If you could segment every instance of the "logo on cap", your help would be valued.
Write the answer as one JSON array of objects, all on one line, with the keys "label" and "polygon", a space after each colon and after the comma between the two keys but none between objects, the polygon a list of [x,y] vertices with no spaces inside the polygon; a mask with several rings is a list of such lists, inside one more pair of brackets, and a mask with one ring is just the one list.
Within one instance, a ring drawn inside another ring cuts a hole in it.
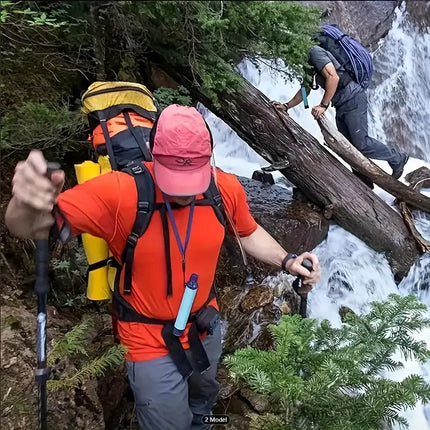
[{"label": "logo on cap", "polygon": [[193,160],[190,158],[176,158],[176,163],[181,165],[184,166],[188,166],[192,165]]}]

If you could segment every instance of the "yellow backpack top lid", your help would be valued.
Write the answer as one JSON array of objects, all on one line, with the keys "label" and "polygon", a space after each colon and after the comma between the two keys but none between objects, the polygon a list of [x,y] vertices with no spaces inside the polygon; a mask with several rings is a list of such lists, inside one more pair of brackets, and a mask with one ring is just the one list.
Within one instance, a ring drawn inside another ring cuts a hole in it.
[{"label": "yellow backpack top lid", "polygon": [[98,155],[108,155],[111,166],[114,170],[120,170],[126,166],[129,161],[148,161],[152,159],[148,146],[150,131],[157,115],[157,109],[155,105],[153,96],[149,90],[142,84],[130,82],[105,82],[100,81],[92,83],[82,97],[82,112],[87,115],[91,132],[90,139]]},{"label": "yellow backpack top lid", "polygon": [[130,82],[107,82],[97,81],[90,85],[86,92],[81,96],[82,112],[89,116],[90,126],[93,130],[92,118],[95,120],[95,126],[103,119],[107,120],[116,116],[125,110],[131,110],[152,121],[155,121],[157,111],[152,93],[142,84]]}]

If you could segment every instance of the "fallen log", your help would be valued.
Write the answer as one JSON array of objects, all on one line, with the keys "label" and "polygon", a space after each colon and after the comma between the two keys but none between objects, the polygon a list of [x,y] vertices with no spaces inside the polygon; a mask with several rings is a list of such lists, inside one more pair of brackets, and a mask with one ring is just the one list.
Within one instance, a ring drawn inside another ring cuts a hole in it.
[{"label": "fallen log", "polygon": [[[152,56],[152,60],[169,75],[189,90],[193,98],[200,101],[228,125],[258,153],[270,163],[275,163],[283,175],[300,189],[307,198],[315,203],[332,216],[332,220],[362,240],[376,251],[385,253],[391,265],[397,279],[402,278],[421,253],[412,235],[405,225],[400,215],[353,175],[350,171],[310,134],[286,115],[282,122],[267,97],[243,78],[240,90],[229,94],[223,93],[218,95],[218,102],[215,103],[195,85],[189,70],[176,68],[161,54]],[[290,249],[294,250],[293,242]]]},{"label": "fallen log", "polygon": [[331,149],[355,169],[369,178],[376,184],[400,200],[413,207],[430,213],[430,199],[411,187],[407,186],[394,178],[366,157],[359,151],[339,132],[331,121],[324,115],[318,121],[322,133],[327,146]]}]

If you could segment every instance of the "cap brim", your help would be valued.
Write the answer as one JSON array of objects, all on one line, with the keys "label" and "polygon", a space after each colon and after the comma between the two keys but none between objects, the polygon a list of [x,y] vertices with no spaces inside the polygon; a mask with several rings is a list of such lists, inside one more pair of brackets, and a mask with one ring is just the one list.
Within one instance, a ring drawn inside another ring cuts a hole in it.
[{"label": "cap brim", "polygon": [[155,179],[158,186],[165,194],[173,196],[189,196],[201,194],[207,191],[209,187],[211,176],[211,167],[210,160],[204,165],[196,169],[183,171],[171,170],[160,163],[154,158],[153,162]]}]

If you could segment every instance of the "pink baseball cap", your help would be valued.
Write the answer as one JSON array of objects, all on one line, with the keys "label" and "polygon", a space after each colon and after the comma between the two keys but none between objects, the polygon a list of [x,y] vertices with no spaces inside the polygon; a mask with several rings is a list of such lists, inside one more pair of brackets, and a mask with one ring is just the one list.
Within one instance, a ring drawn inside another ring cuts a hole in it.
[{"label": "pink baseball cap", "polygon": [[155,180],[160,189],[165,193],[172,196],[189,196],[204,193],[209,187],[211,176],[211,168],[210,161],[212,150],[211,136],[203,117],[195,108],[178,105],[170,105],[162,111],[156,125],[153,141],[153,146],[152,150]]}]

